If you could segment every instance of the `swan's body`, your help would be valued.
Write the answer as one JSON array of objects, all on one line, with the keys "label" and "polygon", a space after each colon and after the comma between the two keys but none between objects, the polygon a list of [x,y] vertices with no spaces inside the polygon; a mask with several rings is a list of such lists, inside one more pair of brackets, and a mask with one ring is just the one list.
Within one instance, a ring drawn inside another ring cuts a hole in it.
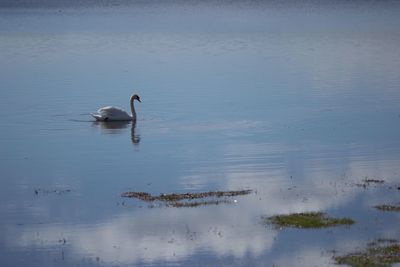
[{"label": "swan's body", "polygon": [[131,115],[129,114],[125,111],[117,107],[109,106],[101,108],[96,112],[98,113],[92,113],[91,115],[98,121],[128,121],[133,120],[131,121],[136,121],[136,114],[134,104],[134,100],[139,100],[137,101],[141,102],[140,97],[137,95],[132,95],[130,99]]},{"label": "swan's body", "polygon": [[109,106],[101,108],[97,111],[97,114],[91,114],[96,120],[101,121],[125,121],[132,120],[132,116],[130,115],[125,111],[117,107]]}]

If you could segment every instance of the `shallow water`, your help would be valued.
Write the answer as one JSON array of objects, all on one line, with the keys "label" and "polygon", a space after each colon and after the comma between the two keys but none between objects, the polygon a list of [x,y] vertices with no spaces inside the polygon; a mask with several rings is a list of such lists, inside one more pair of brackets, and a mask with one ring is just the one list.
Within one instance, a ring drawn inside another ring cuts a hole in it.
[{"label": "shallow water", "polygon": [[[231,266],[327,266],[333,264],[332,251],[344,252],[361,248],[370,241],[379,238],[400,239],[399,213],[376,211],[373,206],[379,204],[399,204],[400,170],[400,3],[388,1],[320,4],[310,1],[295,4],[290,2],[227,1],[105,2],[100,6],[88,0],[78,4],[41,2],[35,5],[3,1],[0,10],[0,111],[2,118],[0,140],[0,261],[2,266],[125,266],[140,265]],[[140,191],[158,193],[253,189],[252,195],[235,197],[236,203],[189,208],[173,208],[119,197],[123,191]],[[352,217],[357,223],[353,226],[319,230],[276,229],[262,224],[261,216],[320,210],[338,216]],[[95,123],[89,114],[104,105],[116,105],[128,110],[131,93],[138,93],[143,101],[136,104],[138,123]],[[386,181],[366,187],[357,186],[365,177]]]}]

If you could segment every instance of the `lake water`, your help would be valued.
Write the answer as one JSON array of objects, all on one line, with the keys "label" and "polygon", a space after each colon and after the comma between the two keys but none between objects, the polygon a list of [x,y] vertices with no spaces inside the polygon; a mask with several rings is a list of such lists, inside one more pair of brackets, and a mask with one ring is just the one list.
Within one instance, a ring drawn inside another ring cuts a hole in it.
[{"label": "lake water", "polygon": [[[381,238],[400,239],[400,213],[377,211],[374,204],[400,204],[400,9],[400,1],[340,1],[320,4],[316,1],[176,1],[96,2],[12,1],[0,1],[0,183],[0,266],[327,266],[334,265],[332,251],[345,252],[362,248],[370,241]],[[188,208],[177,208],[120,197],[122,192],[141,191],[153,194],[236,190],[253,189],[251,195],[235,197],[235,202]],[[305,211],[324,211],[331,215],[350,217],[357,222],[350,227],[338,227],[319,230],[280,229],[263,224],[261,217]],[[140,94],[143,103],[136,103],[138,123],[96,124],[89,114],[102,106],[113,105],[129,110],[129,96],[134,93]],[[378,179],[386,182],[365,187],[356,185],[367,179]]]}]

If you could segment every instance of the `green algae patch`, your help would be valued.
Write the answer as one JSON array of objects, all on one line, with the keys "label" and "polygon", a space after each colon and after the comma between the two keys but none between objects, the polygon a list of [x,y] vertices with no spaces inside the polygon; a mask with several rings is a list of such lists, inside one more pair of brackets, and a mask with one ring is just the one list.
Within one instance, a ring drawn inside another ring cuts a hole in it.
[{"label": "green algae patch", "polygon": [[270,217],[264,218],[264,222],[275,225],[279,227],[309,228],[321,228],[337,226],[342,225],[351,225],[355,222],[349,218],[335,218],[327,216],[324,212],[306,212],[304,213],[297,213],[285,215],[277,215]]},{"label": "green algae patch", "polygon": [[381,239],[368,244],[367,248],[363,251],[356,252],[352,253],[342,256],[335,256],[333,257],[336,263],[355,267],[373,267],[371,266],[383,267],[390,266],[397,263],[400,263],[400,246],[396,240],[390,240]]},{"label": "green algae patch", "polygon": [[377,209],[383,211],[391,211],[400,212],[400,205],[390,205],[382,204],[384,205],[379,205],[373,206]]}]

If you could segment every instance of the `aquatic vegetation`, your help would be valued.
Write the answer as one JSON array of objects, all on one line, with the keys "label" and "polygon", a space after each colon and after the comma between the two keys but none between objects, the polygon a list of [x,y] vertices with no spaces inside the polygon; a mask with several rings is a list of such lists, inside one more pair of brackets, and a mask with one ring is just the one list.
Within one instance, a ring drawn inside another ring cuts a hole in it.
[{"label": "aquatic vegetation", "polygon": [[144,192],[126,192],[121,194],[122,197],[136,198],[145,201],[153,201],[157,200],[162,201],[177,201],[185,199],[195,199],[211,197],[228,197],[251,194],[252,190],[241,190],[237,191],[214,191],[195,193],[183,193],[161,194],[157,196],[154,196],[148,193]]},{"label": "aquatic vegetation", "polygon": [[176,207],[194,207],[203,206],[214,205],[218,205],[224,203],[232,203],[231,201],[225,200],[212,200],[210,201],[204,201],[186,202],[173,202],[168,204],[167,206]]},{"label": "aquatic vegetation", "polygon": [[372,184],[382,184],[386,182],[384,180],[372,179],[371,179],[367,177],[366,176],[364,180],[362,180],[362,183],[356,183],[355,185],[357,186],[366,188],[366,187],[371,185]]},{"label": "aquatic vegetation", "polygon": [[122,193],[121,196],[122,197],[136,198],[145,201],[153,201],[157,198],[148,193],[144,192],[124,192],[126,193]]},{"label": "aquatic vegetation", "polygon": [[376,183],[380,184],[384,183],[384,180],[373,179],[369,179],[367,178],[363,181],[366,183]]},{"label": "aquatic vegetation", "polygon": [[304,213],[297,213],[285,215],[277,215],[270,217],[264,218],[265,223],[273,224],[280,227],[308,228],[319,228],[335,226],[342,225],[350,225],[354,223],[353,219],[347,218],[338,218],[328,217],[325,213],[321,212],[308,212]]},{"label": "aquatic vegetation", "polygon": [[383,211],[395,211],[399,212],[400,210],[400,205],[393,205],[381,204],[383,205],[379,205],[373,206],[377,209]]},{"label": "aquatic vegetation", "polygon": [[34,190],[34,194],[36,195],[43,194],[41,195],[54,194],[52,193],[60,195],[65,193],[69,193],[72,192],[72,189],[68,188],[57,188],[51,189],[39,188],[35,188]]},{"label": "aquatic vegetation", "polygon": [[121,197],[135,198],[140,200],[149,202],[156,201],[168,202],[167,206],[176,207],[194,207],[208,205],[216,205],[224,203],[231,203],[231,201],[225,200],[193,201],[195,202],[189,201],[195,199],[215,198],[230,197],[250,194],[253,190],[239,190],[237,191],[214,191],[194,193],[185,193],[177,194],[179,193],[165,194],[161,194],[157,196],[152,195],[146,192],[126,192],[121,194]]},{"label": "aquatic vegetation", "polygon": [[400,246],[396,240],[388,239],[379,239],[375,241],[368,244],[367,248],[363,251],[356,252],[341,256],[335,256],[333,257],[337,264],[343,264],[355,267],[359,267],[386,266],[390,266],[396,263],[400,263]]}]

